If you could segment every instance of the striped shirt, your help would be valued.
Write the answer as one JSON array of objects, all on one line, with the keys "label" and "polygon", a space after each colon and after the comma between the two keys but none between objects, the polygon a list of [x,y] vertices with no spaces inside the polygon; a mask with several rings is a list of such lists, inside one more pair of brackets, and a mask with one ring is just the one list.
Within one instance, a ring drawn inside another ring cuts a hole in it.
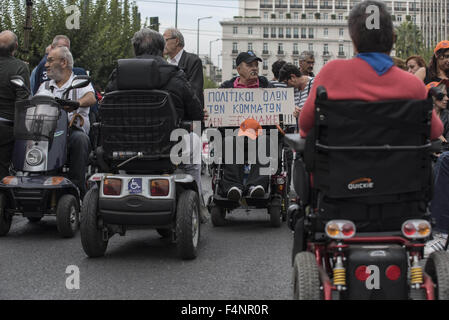
[{"label": "striped shirt", "polygon": [[278,88],[285,88],[287,87],[285,83],[274,80],[271,80],[270,83],[271,84],[275,87]]},{"label": "striped shirt", "polygon": [[295,96],[295,105],[301,108],[303,107],[308,97],[310,91],[313,84],[314,78],[310,78],[308,83],[303,90],[299,91],[298,90],[299,100],[297,104],[296,97],[296,93]]}]

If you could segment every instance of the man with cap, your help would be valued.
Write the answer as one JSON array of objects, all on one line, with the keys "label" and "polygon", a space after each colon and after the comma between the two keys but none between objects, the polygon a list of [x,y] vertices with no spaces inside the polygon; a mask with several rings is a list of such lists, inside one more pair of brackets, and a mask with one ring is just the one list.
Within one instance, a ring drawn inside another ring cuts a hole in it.
[{"label": "man with cap", "polygon": [[[256,163],[251,165],[251,167],[246,184],[244,184],[244,173],[245,165],[241,164],[225,164],[223,167],[223,178],[220,182],[220,189],[222,194],[227,196],[228,200],[239,201],[245,191],[249,197],[259,198],[264,196],[268,186],[269,176],[263,175],[259,175],[260,164]],[[267,78],[259,75],[259,67],[258,63],[263,61],[251,51],[240,53],[236,59],[237,71],[239,75],[227,81],[223,82],[220,88],[274,88]],[[249,118],[242,123],[239,130],[238,136],[246,136],[250,139],[255,140],[262,132],[262,128],[256,120]],[[225,144],[227,139],[231,139],[234,137],[225,137]]]}]

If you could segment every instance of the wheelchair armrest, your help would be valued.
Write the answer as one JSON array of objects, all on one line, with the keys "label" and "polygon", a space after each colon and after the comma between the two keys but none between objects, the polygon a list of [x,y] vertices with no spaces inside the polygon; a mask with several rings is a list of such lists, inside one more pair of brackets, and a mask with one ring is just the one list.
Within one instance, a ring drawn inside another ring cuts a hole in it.
[{"label": "wheelchair armrest", "polygon": [[289,147],[297,152],[303,152],[305,148],[306,139],[301,138],[299,134],[285,134],[284,139],[284,141]]}]

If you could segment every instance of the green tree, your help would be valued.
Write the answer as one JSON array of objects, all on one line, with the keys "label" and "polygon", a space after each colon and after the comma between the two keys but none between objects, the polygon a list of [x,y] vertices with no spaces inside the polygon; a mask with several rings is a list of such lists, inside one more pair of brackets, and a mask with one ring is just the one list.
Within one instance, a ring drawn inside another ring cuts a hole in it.
[{"label": "green tree", "polygon": [[396,28],[396,33],[397,37],[395,46],[396,52],[396,56],[403,59],[407,59],[409,56],[419,54],[422,52],[423,46],[422,36],[420,31],[418,27],[410,21],[406,21]]},{"label": "green tree", "polygon": [[207,76],[204,76],[204,80],[203,89],[209,89],[216,88],[219,86]]}]

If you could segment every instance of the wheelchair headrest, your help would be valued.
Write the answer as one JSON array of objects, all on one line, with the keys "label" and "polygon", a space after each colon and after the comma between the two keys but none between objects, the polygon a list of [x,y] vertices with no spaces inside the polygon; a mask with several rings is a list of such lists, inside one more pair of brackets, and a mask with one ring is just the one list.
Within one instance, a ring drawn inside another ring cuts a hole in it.
[{"label": "wheelchair headrest", "polygon": [[118,90],[150,90],[158,88],[160,85],[160,78],[158,65],[156,61],[152,59],[118,59],[117,78],[117,84]]}]

